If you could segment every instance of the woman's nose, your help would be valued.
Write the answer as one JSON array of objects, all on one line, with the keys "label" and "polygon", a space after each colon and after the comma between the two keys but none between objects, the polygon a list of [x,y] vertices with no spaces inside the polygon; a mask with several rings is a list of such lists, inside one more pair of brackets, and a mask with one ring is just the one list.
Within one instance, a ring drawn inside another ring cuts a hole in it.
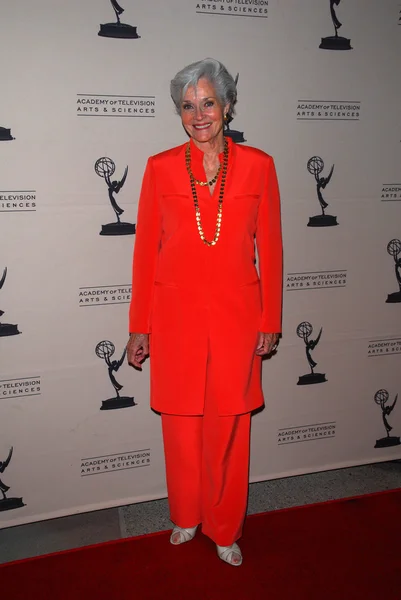
[{"label": "woman's nose", "polygon": [[203,112],[201,107],[199,106],[197,107],[195,107],[195,117],[197,120],[201,120],[203,117]]}]

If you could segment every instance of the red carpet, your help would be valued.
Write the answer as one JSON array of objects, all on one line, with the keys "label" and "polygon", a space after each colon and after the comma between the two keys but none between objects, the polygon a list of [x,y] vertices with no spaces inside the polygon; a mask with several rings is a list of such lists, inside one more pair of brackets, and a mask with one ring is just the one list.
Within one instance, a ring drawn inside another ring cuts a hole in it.
[{"label": "red carpet", "polygon": [[361,497],[260,514],[248,518],[241,544],[245,561],[240,568],[230,567],[218,559],[211,541],[199,532],[193,542],[175,548],[168,543],[169,532],[165,532],[118,541],[11,563],[0,566],[0,597],[9,600],[148,600],[152,599],[203,600],[380,600],[401,599],[401,489]]}]

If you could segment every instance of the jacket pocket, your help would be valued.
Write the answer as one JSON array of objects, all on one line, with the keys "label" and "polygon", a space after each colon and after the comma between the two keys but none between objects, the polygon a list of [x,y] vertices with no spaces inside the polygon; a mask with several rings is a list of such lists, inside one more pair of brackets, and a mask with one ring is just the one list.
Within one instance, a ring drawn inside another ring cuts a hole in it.
[{"label": "jacket pocket", "polygon": [[178,285],[174,283],[168,282],[155,281],[154,284],[156,286],[166,287],[178,289]]},{"label": "jacket pocket", "polygon": [[239,285],[240,288],[256,285],[260,283],[260,279],[258,278],[246,283],[244,283]]},{"label": "jacket pocket", "polygon": [[240,200],[253,199],[258,199],[260,198],[260,194],[246,193],[242,194],[237,194],[233,196],[235,200],[236,199]]}]

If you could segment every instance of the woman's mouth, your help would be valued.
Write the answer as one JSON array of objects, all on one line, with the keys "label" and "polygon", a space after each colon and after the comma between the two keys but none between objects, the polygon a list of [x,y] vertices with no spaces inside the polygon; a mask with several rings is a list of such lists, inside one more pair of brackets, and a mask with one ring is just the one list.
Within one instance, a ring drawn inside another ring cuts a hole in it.
[{"label": "woman's mouth", "polygon": [[211,123],[209,123],[205,124],[193,125],[193,128],[197,130],[203,130],[209,128],[211,125]]}]

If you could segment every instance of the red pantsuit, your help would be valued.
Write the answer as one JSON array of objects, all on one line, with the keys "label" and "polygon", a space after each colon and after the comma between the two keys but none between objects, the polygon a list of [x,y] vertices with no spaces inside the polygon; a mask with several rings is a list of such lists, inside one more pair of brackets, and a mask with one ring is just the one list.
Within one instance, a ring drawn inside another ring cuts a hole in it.
[{"label": "red pantsuit", "polygon": [[162,420],[166,465],[167,485],[171,520],[180,527],[192,527],[202,522],[202,531],[220,546],[229,546],[241,536],[243,521],[246,513],[248,486],[250,426],[250,414],[227,416],[218,416],[216,409],[216,404],[210,396],[205,405],[204,416],[182,416],[163,414]]},{"label": "red pantsuit", "polygon": [[[249,455],[249,413],[263,404],[261,384],[261,358],[255,355],[259,332],[279,333],[281,329],[282,273],[282,251],[278,184],[272,158],[260,150],[235,144],[229,139],[229,158],[220,237],[216,245],[209,247],[203,244],[198,232],[189,178],[185,165],[185,144],[150,158],[145,172],[139,204],[133,266],[133,281],[130,311],[130,332],[150,334],[151,407],[162,413],[168,488],[172,520],[182,527],[191,527],[202,521],[204,532],[221,545],[230,545],[240,534],[246,505]],[[214,239],[221,174],[212,196],[207,187],[196,186],[203,227],[207,239]],[[191,141],[191,165],[195,177],[204,181],[203,154]],[[259,262],[259,274],[255,266],[255,237]]]}]

